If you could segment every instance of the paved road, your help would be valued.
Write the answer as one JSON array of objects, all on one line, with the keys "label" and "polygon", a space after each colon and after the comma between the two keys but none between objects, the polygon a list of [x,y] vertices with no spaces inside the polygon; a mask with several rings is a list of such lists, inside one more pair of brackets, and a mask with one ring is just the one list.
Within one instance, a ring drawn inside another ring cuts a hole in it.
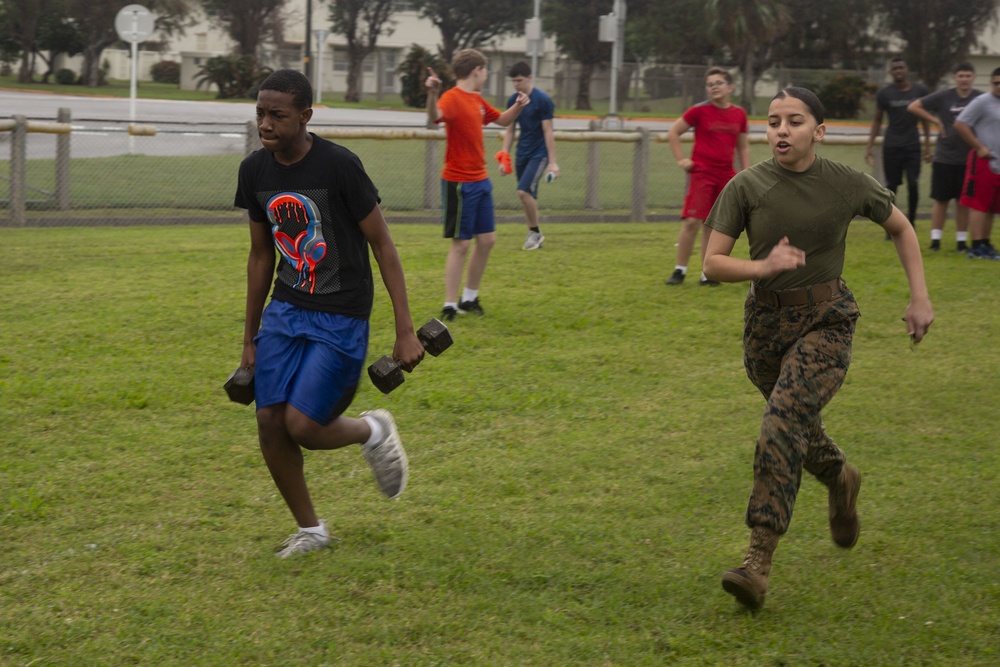
[{"label": "paved road", "polygon": [[[55,120],[60,107],[70,108],[73,120],[95,119],[129,121],[129,100],[118,98],[55,95],[38,93],[25,93],[0,90],[0,118],[19,114],[35,120]],[[239,125],[255,118],[255,105],[251,102],[197,102],[162,100],[136,100],[136,122],[153,124],[174,123],[228,123]],[[313,123],[319,125],[406,127],[423,127],[427,119],[424,111],[372,110],[332,108],[317,105],[314,109]],[[566,129],[573,127],[587,128],[587,120],[574,119],[565,125]]]},{"label": "paved road", "polygon": [[[40,120],[54,120],[60,107],[70,108],[73,119],[91,119],[129,121],[129,100],[121,98],[58,95],[0,90],[0,118],[18,114]],[[242,124],[254,118],[255,108],[253,102],[197,102],[141,99],[136,101],[136,122],[153,124],[174,123],[223,123]],[[372,110],[334,108],[319,106],[314,108],[314,123],[321,125],[402,127],[422,127],[426,118],[422,111]],[[654,131],[666,131],[671,125],[670,121],[659,119],[625,120],[625,129],[632,129],[642,126]],[[865,134],[869,130],[865,124],[843,124],[831,123],[828,131],[838,134]],[[590,120],[582,118],[558,118],[557,125],[559,129],[587,129]],[[757,123],[754,130],[762,130],[762,124]]]},{"label": "paved road", "polygon": [[[60,108],[70,108],[73,128],[73,155],[92,157],[138,152],[150,155],[194,155],[240,153],[244,151],[245,124],[256,116],[253,102],[235,102],[152,100],[136,100],[135,122],[157,126],[156,137],[129,138],[127,133],[130,111],[129,100],[122,98],[60,95],[0,90],[0,119],[21,114],[32,120],[56,120]],[[425,126],[425,114],[421,111],[343,109],[316,106],[312,126],[382,127],[407,128]],[[54,136],[44,135],[29,141],[29,158],[51,157],[54,153]],[[624,121],[624,129],[634,129],[640,126],[656,132],[667,131],[672,123],[662,119],[639,119]],[[590,120],[585,118],[557,118],[556,127],[562,130],[582,130],[588,128]],[[868,126],[831,124],[829,134],[867,134]],[[758,122],[751,125],[751,133],[763,133],[764,125]]]}]

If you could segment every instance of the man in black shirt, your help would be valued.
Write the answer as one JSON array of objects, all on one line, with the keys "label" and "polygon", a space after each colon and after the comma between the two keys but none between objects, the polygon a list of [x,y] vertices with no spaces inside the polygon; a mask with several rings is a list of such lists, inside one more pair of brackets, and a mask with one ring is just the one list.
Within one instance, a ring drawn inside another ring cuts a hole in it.
[{"label": "man in black shirt", "polygon": [[[895,194],[902,181],[905,171],[908,195],[908,219],[914,224],[919,196],[918,182],[921,168],[921,142],[917,128],[918,118],[906,111],[910,103],[927,95],[929,91],[923,84],[910,82],[908,67],[902,57],[896,57],[891,60],[889,71],[894,82],[878,91],[876,99],[877,105],[865,154],[865,161],[872,165],[875,139],[879,135],[884,114],[888,116],[888,123],[883,143],[883,162],[885,177],[885,186]],[[925,161],[931,161],[931,149],[929,141],[929,123],[920,120],[923,128],[924,142],[923,157]]]}]

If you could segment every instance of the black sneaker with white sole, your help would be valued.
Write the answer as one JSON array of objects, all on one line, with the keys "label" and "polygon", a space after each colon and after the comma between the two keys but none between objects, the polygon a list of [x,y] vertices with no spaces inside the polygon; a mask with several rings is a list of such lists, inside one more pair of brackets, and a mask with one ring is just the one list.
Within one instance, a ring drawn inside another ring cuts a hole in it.
[{"label": "black sneaker with white sole", "polygon": [[475,314],[480,316],[484,316],[484,311],[479,301],[478,296],[476,298],[470,301],[464,301],[459,303],[458,310],[460,314]]}]

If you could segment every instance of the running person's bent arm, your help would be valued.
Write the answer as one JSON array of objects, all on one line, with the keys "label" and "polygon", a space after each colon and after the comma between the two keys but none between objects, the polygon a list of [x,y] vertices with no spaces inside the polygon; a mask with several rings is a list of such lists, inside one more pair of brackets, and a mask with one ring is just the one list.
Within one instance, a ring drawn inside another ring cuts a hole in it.
[{"label": "running person's bent arm", "polygon": [[426,108],[428,119],[428,126],[432,126],[438,122],[442,115],[437,103],[439,97],[441,85],[441,80],[436,74],[432,68],[428,67],[428,75],[425,81],[425,86],[427,90],[427,95]]},{"label": "running person's bent arm", "polygon": [[276,260],[275,251],[269,224],[253,221],[247,218],[251,240],[251,244],[247,265],[247,288],[243,348],[240,367],[254,367],[256,354],[254,338],[259,330],[263,308],[273,280]]},{"label": "running person's bent arm", "polygon": [[914,343],[919,342],[926,334],[934,318],[925,279],[918,239],[912,226],[904,214],[897,208],[893,206],[889,217],[881,224],[892,238],[909,283],[910,299],[904,319],[907,325],[907,331],[912,337]]},{"label": "running person's bent arm", "polygon": [[548,170],[557,178],[560,174],[560,170],[556,158],[556,151],[555,144],[553,122],[551,118],[541,121],[544,140],[548,155]]},{"label": "running person's bent arm", "polygon": [[979,140],[973,128],[964,122],[956,120],[953,125],[954,130],[962,140],[976,152],[977,157],[985,159],[992,157],[991,150],[979,141]]},{"label": "running person's bent arm", "polygon": [[513,147],[514,137],[515,133],[514,124],[506,126],[502,136],[502,151],[510,154]]},{"label": "running person's bent arm", "polygon": [[682,118],[678,118],[672,125],[668,132],[668,141],[677,165],[686,171],[690,171],[693,166],[693,162],[688,158],[684,154],[681,143],[681,135],[685,133],[691,126]]},{"label": "running person's bent arm", "polygon": [[920,119],[928,123],[932,123],[938,126],[941,137],[946,136],[944,127],[941,123],[938,117],[927,110],[919,98],[910,103],[907,108],[908,112],[916,116]]},{"label": "running person's bent arm", "polygon": [[500,115],[494,122],[499,125],[505,127],[510,126],[517,118],[520,114],[522,110],[530,101],[530,97],[523,92],[519,92],[515,101],[510,107],[500,114]]},{"label": "running person's bent arm", "polygon": [[741,133],[738,138],[737,155],[741,170],[747,168],[751,165],[750,158],[750,152],[748,134],[746,133]]},{"label": "running person's bent arm", "polygon": [[708,279],[723,282],[738,282],[748,280],[757,280],[771,277],[788,270],[799,268],[805,264],[805,252],[790,244],[786,236],[770,251],[766,259],[754,260],[732,257],[731,253],[735,245],[736,239],[715,229],[709,238],[703,270]]},{"label": "running person's bent arm", "polygon": [[883,111],[881,107],[876,107],[875,114],[871,126],[865,153],[865,158],[866,163],[871,164],[873,160],[873,149],[876,137],[879,135],[881,128]]},{"label": "running person's bent arm", "polygon": [[411,371],[423,358],[425,349],[415,334],[409,307],[403,267],[380,207],[376,205],[360,224],[360,229],[370,245],[392,304],[394,317],[396,338],[392,357],[399,362],[404,370]]}]

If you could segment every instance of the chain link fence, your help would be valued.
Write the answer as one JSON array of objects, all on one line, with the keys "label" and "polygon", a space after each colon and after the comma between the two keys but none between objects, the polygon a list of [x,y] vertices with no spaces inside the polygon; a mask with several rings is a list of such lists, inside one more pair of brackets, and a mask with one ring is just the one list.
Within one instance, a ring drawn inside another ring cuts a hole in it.
[{"label": "chain link fence", "polygon": [[[139,125],[99,119],[72,119],[64,108],[56,122],[32,120],[20,117],[0,121],[0,151],[10,151],[11,159],[0,165],[0,226],[19,226],[219,223],[239,221],[243,213],[232,206],[239,163],[247,153],[259,147],[254,121],[238,124],[186,123]],[[543,221],[634,221],[678,219],[685,192],[686,175],[676,166],[664,132],[632,131],[599,131],[594,122],[590,131],[556,131],[560,179],[540,186],[539,202]],[[310,126],[311,130],[356,152],[379,190],[389,221],[438,221],[440,213],[440,174],[444,150],[443,131],[412,128],[349,128]],[[486,144],[498,221],[523,219],[514,176],[501,177],[490,156],[501,148],[500,131],[487,129]],[[832,157],[866,170],[863,160],[865,136],[830,137]],[[762,132],[750,133],[753,163],[770,156]]]}]

